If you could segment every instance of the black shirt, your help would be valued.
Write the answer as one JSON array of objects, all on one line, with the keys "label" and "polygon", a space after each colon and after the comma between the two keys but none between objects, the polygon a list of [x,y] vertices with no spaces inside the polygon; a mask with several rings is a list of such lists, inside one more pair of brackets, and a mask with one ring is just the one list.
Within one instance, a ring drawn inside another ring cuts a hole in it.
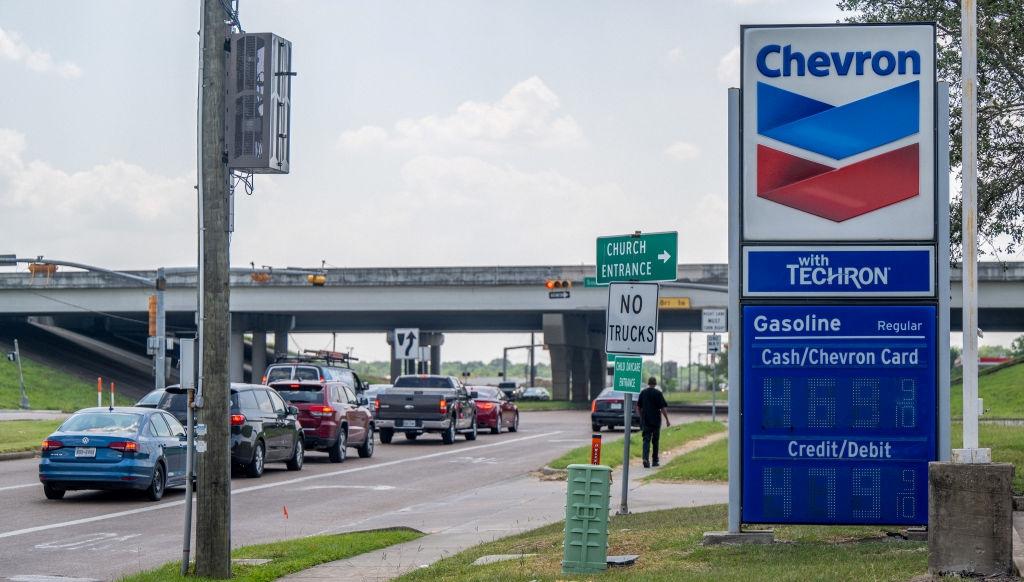
[{"label": "black shirt", "polygon": [[641,391],[637,403],[641,410],[641,422],[642,426],[660,427],[661,423],[661,410],[667,407],[667,403],[662,393],[654,387],[648,387]]}]

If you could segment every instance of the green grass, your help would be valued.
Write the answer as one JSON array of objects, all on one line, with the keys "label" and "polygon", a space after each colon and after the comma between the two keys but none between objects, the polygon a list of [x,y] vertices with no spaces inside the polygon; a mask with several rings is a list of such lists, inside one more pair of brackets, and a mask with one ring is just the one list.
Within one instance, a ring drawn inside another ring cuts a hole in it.
[{"label": "green grass", "polygon": [[[982,418],[1024,418],[1024,364],[1014,364],[990,371],[983,369],[979,376],[979,395],[984,400],[985,413]],[[957,418],[962,417],[962,382],[951,385],[950,396],[952,417]]]},{"label": "green grass", "polygon": [[727,457],[728,441],[723,439],[683,455],[677,456],[655,473],[647,476],[645,480],[690,481],[728,481]]},{"label": "green grass", "polygon": [[[725,505],[675,509],[610,517],[608,554],[637,554],[641,557],[634,566],[610,569],[602,574],[566,575],[561,573],[563,523],[557,523],[518,535],[477,546],[399,578],[403,582],[436,581],[545,581],[562,580],[750,582],[754,580],[791,581],[905,581],[927,570],[927,544],[922,542],[889,542],[886,529],[873,527],[833,527],[791,526],[775,527],[776,539],[785,542],[767,546],[700,546],[702,532],[725,529],[727,511]],[[474,567],[471,563],[484,554],[536,553],[533,557]]]},{"label": "green grass", "polygon": [[577,402],[557,400],[551,400],[549,401],[516,401],[517,406],[520,411],[543,411],[566,410],[586,410],[590,408],[591,402]]},{"label": "green grass", "polygon": [[[981,423],[979,427],[979,445],[984,448],[991,448],[994,462],[1007,462],[1016,465],[1013,487],[1016,492],[1024,494],[1024,426],[1016,426]],[[952,448],[958,448],[962,446],[962,424],[956,421],[952,424],[951,437]]]},{"label": "green grass", "polygon": [[[417,539],[424,534],[415,530],[402,528],[315,536],[279,542],[241,547],[232,552],[232,558],[262,558],[272,560],[264,565],[248,565],[236,564],[232,566],[233,575],[231,580],[249,582],[266,582],[327,562],[343,559],[393,545]],[[157,568],[122,578],[120,582],[200,582],[212,579],[192,576],[179,577],[180,562],[171,562]]]},{"label": "green grass", "polygon": [[[662,429],[660,437],[660,451],[667,451],[680,446],[692,440],[725,430],[724,424],[718,422],[704,421],[678,424]],[[590,462],[590,444],[573,449],[549,463],[550,468],[564,469],[571,464],[586,464]],[[623,452],[623,437],[603,442],[602,449],[602,464],[615,468],[622,464]],[[632,434],[630,454],[630,458],[640,458],[642,454],[642,437],[638,431]]]},{"label": "green grass", "polygon": [[[85,407],[96,405],[96,385],[79,379],[66,373],[34,362],[24,357],[22,362],[25,379],[26,391],[32,409],[43,410],[60,410],[66,412],[72,412]],[[20,406],[20,391],[17,365],[6,360],[0,361],[0,409],[14,409]]]},{"label": "green grass", "polygon": [[0,422],[0,453],[16,452],[34,450],[40,447],[40,443],[60,425],[62,421],[55,421],[45,420],[41,421],[31,420],[17,420]]}]

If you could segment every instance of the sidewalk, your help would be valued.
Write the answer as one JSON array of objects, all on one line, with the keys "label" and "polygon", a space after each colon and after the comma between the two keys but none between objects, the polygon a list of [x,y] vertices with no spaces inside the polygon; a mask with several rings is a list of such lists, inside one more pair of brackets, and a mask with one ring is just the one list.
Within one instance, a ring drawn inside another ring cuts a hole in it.
[{"label": "sidewalk", "polygon": [[70,414],[59,411],[51,410],[20,410],[4,409],[0,411],[0,422],[14,420],[65,420]]},{"label": "sidewalk", "polygon": [[[525,476],[462,496],[431,501],[344,526],[329,533],[396,526],[412,527],[429,534],[417,540],[347,559],[323,564],[281,579],[288,582],[335,581],[376,581],[389,580],[417,568],[422,567],[476,545],[559,521],[564,519],[565,481],[542,481]],[[637,461],[630,471],[629,504],[632,513],[679,507],[726,503],[728,495],[727,484],[673,483],[644,483],[640,480],[653,470],[643,469]],[[507,503],[484,517],[463,522],[458,520],[459,515],[478,514],[496,499],[506,499]],[[616,470],[613,475],[611,510],[613,515],[620,505],[621,471]]]}]

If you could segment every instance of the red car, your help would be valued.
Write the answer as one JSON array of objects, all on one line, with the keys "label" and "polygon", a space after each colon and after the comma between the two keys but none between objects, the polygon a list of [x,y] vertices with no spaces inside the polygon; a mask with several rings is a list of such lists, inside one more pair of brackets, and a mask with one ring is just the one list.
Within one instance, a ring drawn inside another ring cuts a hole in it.
[{"label": "red car", "polygon": [[477,424],[479,428],[490,428],[492,434],[499,434],[503,428],[507,428],[509,432],[517,432],[519,423],[519,412],[516,404],[508,399],[505,393],[497,387],[483,386],[472,386],[467,388],[477,407]]},{"label": "red car", "polygon": [[331,462],[340,463],[346,459],[348,447],[356,448],[360,457],[367,458],[372,456],[374,451],[374,424],[371,414],[367,409],[365,397],[357,397],[351,388],[341,383],[331,383],[308,380],[297,381],[291,380],[270,383],[287,402],[299,409],[298,421],[301,425],[306,450],[327,451]]}]

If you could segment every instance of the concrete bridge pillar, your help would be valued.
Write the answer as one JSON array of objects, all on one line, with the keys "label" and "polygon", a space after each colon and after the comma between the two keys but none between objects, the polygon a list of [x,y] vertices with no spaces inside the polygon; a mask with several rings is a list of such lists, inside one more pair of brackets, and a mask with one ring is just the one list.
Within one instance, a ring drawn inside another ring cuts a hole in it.
[{"label": "concrete bridge pillar", "polygon": [[231,315],[231,322],[229,340],[229,378],[230,382],[244,382],[244,342],[243,338],[244,328],[243,322],[241,317],[237,315]]},{"label": "concrete bridge pillar", "polygon": [[552,378],[552,398],[555,400],[569,400],[570,375],[569,356],[570,348],[563,345],[549,345],[549,351],[551,364]]},{"label": "concrete bridge pillar", "polygon": [[594,399],[607,385],[607,353],[602,349],[597,349],[592,351],[589,370],[590,380],[590,399]]},{"label": "concrete bridge pillar", "polygon": [[[553,395],[555,399],[571,399],[575,401],[586,401],[590,395],[590,371],[591,361],[594,357],[591,336],[596,335],[589,330],[590,323],[585,315],[577,314],[547,313],[542,316],[544,342],[549,348],[551,358]],[[600,341],[603,348],[603,334]]]},{"label": "concrete bridge pillar", "polygon": [[573,348],[572,352],[571,367],[571,400],[575,402],[584,402],[588,401],[590,392],[589,385],[589,370],[593,352],[592,350],[585,348]]},{"label": "concrete bridge pillar", "polygon": [[252,383],[258,383],[262,381],[262,377],[267,368],[267,351],[266,347],[267,341],[267,334],[263,331],[254,331],[252,338],[252,352],[251,359]]},{"label": "concrete bridge pillar", "polygon": [[274,332],[275,342],[274,352],[275,361],[287,356],[289,348],[288,335],[288,330],[278,330]]}]

